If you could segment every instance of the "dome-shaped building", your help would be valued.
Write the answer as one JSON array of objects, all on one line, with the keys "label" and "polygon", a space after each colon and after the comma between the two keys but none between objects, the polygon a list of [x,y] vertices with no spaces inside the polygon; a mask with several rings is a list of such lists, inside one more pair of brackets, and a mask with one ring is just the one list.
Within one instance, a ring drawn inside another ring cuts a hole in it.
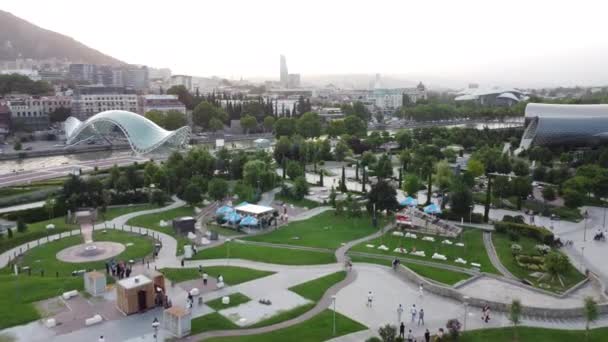
[{"label": "dome-shaped building", "polygon": [[151,152],[160,147],[179,148],[184,147],[189,141],[191,131],[189,126],[185,126],[173,131],[166,130],[156,124],[143,116],[132,112],[116,110],[112,110],[99,113],[82,122],[74,117],[69,117],[64,123],[65,132],[68,146],[95,138],[100,138],[109,141],[116,136],[117,133],[122,133],[129,143],[133,151],[139,154],[143,154]]}]

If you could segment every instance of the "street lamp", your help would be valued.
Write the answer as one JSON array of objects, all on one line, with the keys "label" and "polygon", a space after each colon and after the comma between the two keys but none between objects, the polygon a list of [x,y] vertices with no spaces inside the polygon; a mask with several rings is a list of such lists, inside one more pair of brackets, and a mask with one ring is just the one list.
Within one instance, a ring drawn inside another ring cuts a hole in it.
[{"label": "street lamp", "polygon": [[158,329],[160,325],[160,323],[156,317],[155,317],[152,323],[152,326],[154,330],[154,337],[155,341],[158,341]]},{"label": "street lamp", "polygon": [[332,295],[331,297],[333,306],[333,336],[337,335],[336,334],[336,295]]},{"label": "street lamp", "polygon": [[225,241],[227,248],[227,264],[229,264],[230,252],[230,242],[233,240],[229,238],[228,237]]},{"label": "street lamp", "polygon": [[464,314],[463,327],[463,331],[466,331],[466,327],[468,311],[468,303],[467,301],[471,298],[468,296],[463,296],[464,306]]}]

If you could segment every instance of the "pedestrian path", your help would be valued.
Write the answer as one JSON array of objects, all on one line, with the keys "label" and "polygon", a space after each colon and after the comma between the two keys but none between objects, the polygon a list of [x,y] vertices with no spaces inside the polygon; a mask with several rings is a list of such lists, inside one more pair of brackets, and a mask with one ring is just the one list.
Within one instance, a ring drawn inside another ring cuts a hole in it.
[{"label": "pedestrian path", "polygon": [[495,248],[492,241],[492,232],[483,232],[483,242],[490,261],[496,270],[497,270],[504,276],[511,279],[516,280],[520,280],[516,277],[503,265],[498,256]]}]

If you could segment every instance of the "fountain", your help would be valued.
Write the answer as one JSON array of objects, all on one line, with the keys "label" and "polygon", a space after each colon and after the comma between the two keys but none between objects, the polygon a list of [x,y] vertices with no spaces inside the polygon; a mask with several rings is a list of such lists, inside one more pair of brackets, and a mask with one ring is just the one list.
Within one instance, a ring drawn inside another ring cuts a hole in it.
[{"label": "fountain", "polygon": [[57,259],[64,262],[77,263],[89,262],[109,259],[121,253],[125,250],[126,246],[120,243],[107,241],[99,241],[93,242],[93,228],[91,224],[81,224],[81,230],[85,243],[66,248],[57,253]]}]

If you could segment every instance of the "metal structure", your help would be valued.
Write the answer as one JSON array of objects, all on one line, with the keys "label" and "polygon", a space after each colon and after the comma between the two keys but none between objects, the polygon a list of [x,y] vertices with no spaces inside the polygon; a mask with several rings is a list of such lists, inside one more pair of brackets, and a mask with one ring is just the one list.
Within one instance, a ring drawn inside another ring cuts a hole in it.
[{"label": "metal structure", "polygon": [[526,128],[520,144],[519,150],[529,149],[532,145],[543,146],[557,146],[561,145],[580,146],[591,146],[608,142],[608,105],[571,105],[531,103],[526,106],[525,114]]},{"label": "metal structure", "polygon": [[67,145],[77,144],[95,138],[100,138],[110,142],[110,138],[120,131],[128,141],[133,151],[139,154],[145,154],[153,151],[162,146],[166,146],[172,148],[178,148],[183,147],[188,143],[191,131],[189,126],[185,126],[173,131],[168,131],[155,124],[155,123],[141,115],[126,111],[112,110],[99,113],[91,117],[87,120],[83,122],[74,117],[70,117],[65,121],[64,125],[67,141]]}]

